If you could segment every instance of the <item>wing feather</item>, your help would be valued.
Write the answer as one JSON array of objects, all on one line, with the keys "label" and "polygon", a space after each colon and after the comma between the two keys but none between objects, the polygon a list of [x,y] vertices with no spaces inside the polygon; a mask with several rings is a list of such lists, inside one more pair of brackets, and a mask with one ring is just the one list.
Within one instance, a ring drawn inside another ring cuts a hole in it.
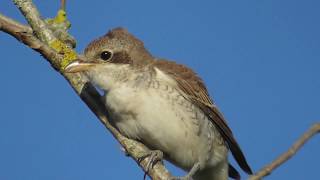
[{"label": "wing feather", "polygon": [[176,80],[180,88],[185,94],[187,99],[189,99],[194,103],[206,114],[210,117],[210,119],[218,129],[227,144],[239,166],[248,174],[252,174],[252,171],[246,160],[244,155],[235,139],[231,130],[228,126],[223,116],[215,105],[210,98],[207,90],[202,80],[190,69],[183,65],[177,64],[175,62],[162,60],[158,60],[154,62],[154,66],[167,74]]}]

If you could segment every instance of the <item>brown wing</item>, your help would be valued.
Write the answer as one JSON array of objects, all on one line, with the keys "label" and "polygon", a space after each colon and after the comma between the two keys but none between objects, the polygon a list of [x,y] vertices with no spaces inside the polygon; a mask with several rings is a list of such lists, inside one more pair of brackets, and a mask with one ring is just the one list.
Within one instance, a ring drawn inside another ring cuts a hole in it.
[{"label": "brown wing", "polygon": [[177,64],[174,62],[161,60],[157,60],[154,64],[154,66],[163,71],[172,77],[177,81],[179,86],[182,90],[189,97],[185,97],[194,102],[203,112],[207,114],[218,129],[220,133],[223,137],[239,165],[243,170],[249,174],[252,174],[251,168],[249,166],[246,160],[244,155],[235,139],[231,130],[228,126],[222,115],[212,101],[209,96],[206,88],[202,80],[190,69],[183,65]]}]

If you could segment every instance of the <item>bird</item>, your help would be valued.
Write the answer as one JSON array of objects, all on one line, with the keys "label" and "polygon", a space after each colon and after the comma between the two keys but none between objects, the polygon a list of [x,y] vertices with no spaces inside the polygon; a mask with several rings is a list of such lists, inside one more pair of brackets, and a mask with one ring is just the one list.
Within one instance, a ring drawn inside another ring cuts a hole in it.
[{"label": "bird", "polygon": [[253,173],[243,153],[225,119],[209,95],[203,80],[191,69],[186,66],[165,59],[154,57],[144,46],[143,42],[130,33],[125,28],[119,27],[109,31],[104,35],[90,42],[85,49],[83,54],[65,68],[65,73],[83,73],[89,80],[93,84],[104,92],[102,96],[103,102],[111,123],[120,133],[129,138],[139,141],[148,147],[151,152],[162,152],[163,158],[187,172],[185,176],[176,178],[187,180],[227,180],[229,176],[236,179],[240,179],[239,172],[228,162],[228,152],[230,151],[242,170],[249,174]]}]

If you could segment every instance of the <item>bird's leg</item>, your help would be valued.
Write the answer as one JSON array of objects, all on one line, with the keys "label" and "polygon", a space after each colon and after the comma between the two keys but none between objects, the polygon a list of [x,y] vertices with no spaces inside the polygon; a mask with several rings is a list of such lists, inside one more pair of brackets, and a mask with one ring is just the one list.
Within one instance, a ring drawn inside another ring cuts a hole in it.
[{"label": "bird's leg", "polygon": [[159,150],[150,150],[149,152],[145,154],[140,157],[139,158],[139,162],[140,162],[146,158],[149,157],[149,159],[146,166],[147,171],[146,171],[144,175],[144,179],[146,179],[147,172],[153,167],[156,162],[161,161],[162,161],[163,157],[163,152]]},{"label": "bird's leg", "polygon": [[200,169],[200,164],[198,161],[197,164],[196,162],[186,176],[180,177],[174,177],[170,180],[192,180],[192,178]]}]

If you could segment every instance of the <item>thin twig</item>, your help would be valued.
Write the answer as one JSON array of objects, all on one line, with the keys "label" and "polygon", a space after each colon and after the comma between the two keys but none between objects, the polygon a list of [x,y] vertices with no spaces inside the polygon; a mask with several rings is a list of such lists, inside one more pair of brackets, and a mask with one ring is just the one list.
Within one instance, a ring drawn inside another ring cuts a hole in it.
[{"label": "thin twig", "polygon": [[[0,20],[1,18],[0,24],[1,22],[0,27],[0,29],[6,32],[7,33],[13,33],[14,31],[15,30],[11,28],[16,28],[17,30],[22,31],[29,33],[32,33],[32,29],[29,26],[23,25],[17,22],[10,18],[5,16],[0,13]],[[8,30],[6,29],[9,28]],[[12,30],[9,30],[10,29]]]},{"label": "thin twig", "polygon": [[40,40],[46,43],[48,43],[56,39],[52,32],[47,26],[45,22],[41,19],[40,14],[36,7],[34,5],[31,0],[13,0],[13,1],[17,6],[26,19],[36,35],[39,39]]},{"label": "thin twig", "polygon": [[60,3],[60,9],[66,11],[66,0],[61,0]]},{"label": "thin twig", "polygon": [[315,135],[318,133],[320,133],[320,123],[316,123],[297,140],[290,148],[290,149],[281,155],[275,160],[271,163],[263,168],[259,171],[250,177],[249,176],[249,180],[258,180],[268,175],[278,167],[287,161],[296,154],[303,145]]},{"label": "thin twig", "polygon": [[[57,59],[61,58],[59,54],[58,54],[51,48],[44,43],[39,40],[33,33],[32,29],[29,26],[23,25],[1,14],[0,15],[0,31],[6,32],[7,33],[14,37],[19,41],[23,43],[38,52],[42,55],[47,59]],[[52,63],[53,67],[57,66],[54,63],[57,61],[50,61],[48,62]]]}]

